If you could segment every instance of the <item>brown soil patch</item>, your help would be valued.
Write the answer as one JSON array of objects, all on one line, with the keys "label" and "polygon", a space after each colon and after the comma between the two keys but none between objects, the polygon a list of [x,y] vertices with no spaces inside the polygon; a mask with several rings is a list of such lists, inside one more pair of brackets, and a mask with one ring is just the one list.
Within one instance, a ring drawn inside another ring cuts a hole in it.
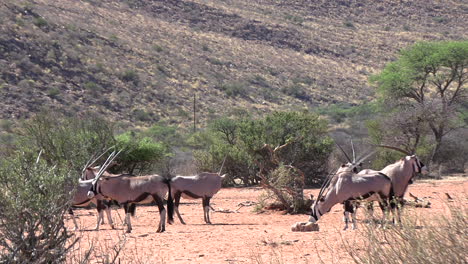
[{"label": "brown soil patch", "polygon": [[[83,209],[74,211],[83,230],[75,233],[82,238],[72,254],[76,260],[83,258],[85,251],[94,246],[96,253],[93,258],[98,262],[115,256],[115,248],[123,244],[121,251],[117,258],[123,263],[319,263],[321,260],[326,263],[350,263],[352,260],[343,246],[343,241],[347,241],[352,245],[363,245],[360,230],[342,231],[342,205],[337,205],[319,221],[320,232],[292,232],[290,228],[293,223],[307,221],[308,215],[287,215],[278,211],[255,213],[252,205],[239,208],[239,204],[249,201],[257,202],[257,198],[263,191],[259,188],[223,188],[212,200],[212,206],[218,211],[211,214],[212,225],[204,225],[201,201],[184,200],[179,209],[188,225],[181,225],[177,218],[175,224],[166,226],[166,233],[155,233],[159,219],[157,206],[141,206],[137,208],[137,216],[132,219],[133,229],[132,234],[125,234],[124,228],[121,224],[124,217],[123,209],[113,210],[113,217],[119,227],[114,231],[106,224],[101,226],[101,231],[93,231],[96,219],[96,211]],[[421,181],[409,187],[409,192],[431,202],[431,208],[409,208],[406,212],[426,219],[447,213],[447,204],[451,203],[445,193],[466,204],[468,185],[466,178],[451,179],[436,181]],[[360,209],[358,216],[358,229],[362,230],[364,214]],[[316,194],[318,190],[312,189],[305,192]],[[71,220],[66,220],[71,229],[73,225]],[[365,250],[363,246],[359,250]]]}]

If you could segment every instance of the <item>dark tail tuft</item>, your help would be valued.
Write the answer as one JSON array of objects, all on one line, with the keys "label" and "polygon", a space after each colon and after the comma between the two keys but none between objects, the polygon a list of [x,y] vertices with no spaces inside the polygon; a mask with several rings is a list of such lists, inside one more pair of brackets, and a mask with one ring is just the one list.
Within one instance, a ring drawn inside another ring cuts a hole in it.
[{"label": "dark tail tuft", "polygon": [[168,218],[167,221],[170,225],[171,224],[174,222],[173,214],[174,216],[174,203],[173,198],[171,192],[171,184],[170,186],[171,180],[169,179],[165,181],[168,186],[168,191],[167,208],[167,214]]}]

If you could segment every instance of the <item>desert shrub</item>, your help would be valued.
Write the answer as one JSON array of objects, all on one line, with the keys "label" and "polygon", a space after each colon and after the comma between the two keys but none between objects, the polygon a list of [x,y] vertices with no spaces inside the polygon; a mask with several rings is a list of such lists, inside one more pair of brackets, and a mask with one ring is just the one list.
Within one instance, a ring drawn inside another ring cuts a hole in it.
[{"label": "desert shrub", "polygon": [[307,94],[303,84],[301,83],[295,83],[291,85],[283,88],[281,91],[285,94],[296,98],[304,101],[308,101],[310,100],[310,96],[308,95]]},{"label": "desert shrub", "polygon": [[225,92],[227,96],[232,97],[242,96],[246,96],[247,94],[247,89],[245,88],[245,84],[244,84],[240,82],[234,82],[232,83],[225,83],[218,86],[217,85],[217,89],[218,89]]},{"label": "desert shrub", "polygon": [[154,46],[153,44],[153,50],[155,50],[157,52],[162,52],[163,50],[163,48],[159,45],[155,44]]},{"label": "desert shrub", "polygon": [[149,112],[147,112],[143,109],[134,109],[132,113],[135,120],[145,122],[153,120]]},{"label": "desert shrub", "polygon": [[85,89],[93,94],[97,95],[101,90],[102,92],[102,87],[94,82],[90,81],[84,84],[84,87]]},{"label": "desert shrub", "polygon": [[57,164],[65,166],[77,172],[81,172],[85,164],[93,155],[100,154],[116,143],[113,134],[113,124],[91,113],[86,114],[87,118],[67,117],[54,111],[43,112],[22,123],[17,132],[19,135],[18,148],[27,151],[33,151],[37,153],[41,150],[43,150],[42,158],[50,165]]},{"label": "desert shrub", "polygon": [[176,126],[169,125],[162,122],[158,122],[146,130],[142,132],[143,135],[151,138],[156,141],[161,142],[169,146],[178,146],[184,143],[184,139],[181,133],[179,133],[180,128]]},{"label": "desert shrub", "polygon": [[38,27],[47,27],[48,25],[47,19],[46,21],[43,17],[38,17],[34,19],[33,23]]},{"label": "desert shrub", "polygon": [[37,163],[33,154],[22,152],[6,160],[2,160],[0,164],[0,218],[0,263],[61,263],[65,261],[66,254],[77,240],[66,229],[64,223],[64,215],[67,211],[70,204],[73,183],[77,181],[76,175],[67,169],[60,166],[51,166],[41,158]]},{"label": "desert shrub", "polygon": [[127,172],[133,174],[135,173],[140,174],[150,172],[157,164],[155,163],[161,162],[165,158],[170,156],[170,150],[164,144],[149,137],[138,135],[132,132],[128,132],[120,135],[116,136],[117,148],[124,150],[115,160],[117,164],[112,169],[118,172]]},{"label": "desert shrub", "polygon": [[47,95],[52,98],[57,98],[60,94],[60,89],[56,87],[52,87],[47,90]]},{"label": "desert shrub", "polygon": [[461,203],[448,205],[450,214],[446,215],[437,215],[432,219],[424,219],[413,216],[407,216],[402,219],[403,223],[402,227],[392,226],[384,229],[380,228],[376,228],[372,225],[365,225],[363,231],[365,246],[368,250],[358,251],[353,250],[352,246],[348,245],[348,251],[356,263],[383,263],[387,264],[400,263],[410,264],[429,263],[439,264],[450,263],[467,263],[468,259],[466,253],[466,249],[468,245],[468,212],[466,204]]},{"label": "desert shrub", "polygon": [[126,69],[121,75],[121,80],[125,81],[126,82],[130,82],[134,84],[134,85],[138,85],[139,82],[139,80],[140,82],[138,73],[134,70],[130,69]]},{"label": "desert shrub", "polygon": [[354,29],[355,27],[353,23],[354,22],[348,21],[346,21],[342,24],[346,27],[349,28]]},{"label": "desert shrub", "polygon": [[[308,112],[275,112],[262,119],[254,119],[246,115],[236,118],[220,118],[212,123],[207,131],[201,132],[197,135],[200,148],[194,157],[201,167],[214,169],[213,164],[218,168],[226,156],[225,169],[229,175],[230,179],[247,185],[259,183],[260,178],[256,175],[261,171],[259,166],[268,167],[268,171],[264,171],[266,176],[282,164],[293,166],[305,174],[305,184],[311,185],[320,181],[322,176],[326,174],[326,161],[331,150],[331,140],[327,135],[327,124],[316,115]],[[269,153],[265,152],[265,144],[272,149],[283,146],[278,153],[278,162],[271,166],[267,166]]]}]

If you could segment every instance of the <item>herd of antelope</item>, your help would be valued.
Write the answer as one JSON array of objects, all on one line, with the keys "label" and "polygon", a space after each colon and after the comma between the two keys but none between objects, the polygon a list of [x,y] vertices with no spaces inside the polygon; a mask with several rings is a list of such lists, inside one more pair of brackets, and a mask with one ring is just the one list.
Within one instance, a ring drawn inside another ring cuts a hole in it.
[{"label": "herd of antelope", "polygon": [[[104,221],[103,212],[106,212],[109,224],[114,228],[110,207],[112,201],[122,205],[125,211],[125,222],[128,233],[132,231],[130,216],[135,214],[136,204],[143,204],[156,203],[159,209],[160,219],[157,232],[164,232],[167,212],[167,222],[171,225],[174,221],[173,216],[175,211],[181,223],[186,224],[179,212],[179,205],[181,197],[192,199],[202,199],[204,214],[204,220],[207,224],[211,224],[209,213],[210,207],[210,199],[220,190],[222,181],[225,176],[218,173],[203,173],[193,176],[176,176],[170,179],[157,175],[135,176],[124,174],[118,175],[108,174],[106,170],[118,154],[114,151],[99,169],[90,167],[98,158],[86,164],[72,202],[73,207],[82,207],[94,202],[98,212],[96,231]],[[356,161],[353,145],[353,161],[340,146],[349,163],[341,165],[334,173],[330,173],[326,178],[312,207],[312,212],[308,221],[314,224],[335,205],[340,203],[344,205],[344,213],[345,231],[348,227],[349,215],[352,214],[352,228],[356,230],[356,210],[362,201],[377,201],[383,212],[384,221],[387,214],[391,211],[395,220],[395,215],[399,223],[403,202],[403,197],[408,187],[417,173],[428,173],[427,169],[417,156],[395,147],[381,146],[402,152],[405,156],[396,162],[387,166],[379,171],[368,169],[359,171],[363,160],[367,159],[373,152]],[[163,204],[167,194],[167,211]],[[79,228],[74,217],[73,218],[75,229]],[[73,216],[73,212],[70,208],[69,213]]]}]

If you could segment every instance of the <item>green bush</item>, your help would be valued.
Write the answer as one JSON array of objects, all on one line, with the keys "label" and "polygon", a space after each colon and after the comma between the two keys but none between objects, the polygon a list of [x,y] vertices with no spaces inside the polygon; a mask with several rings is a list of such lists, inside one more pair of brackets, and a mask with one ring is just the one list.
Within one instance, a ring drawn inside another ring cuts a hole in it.
[{"label": "green bush", "polygon": [[305,183],[310,185],[319,182],[322,176],[326,174],[326,161],[331,150],[331,140],[327,135],[327,123],[314,114],[306,112],[275,112],[262,119],[253,119],[246,115],[235,119],[225,117],[214,121],[210,126],[208,130],[192,136],[198,139],[193,141],[198,142],[199,151],[194,155],[200,168],[217,171],[223,160],[226,156],[225,169],[228,173],[231,181],[248,185],[258,183],[257,171],[258,172],[257,162],[263,162],[257,152],[266,144],[274,148],[289,143],[280,154],[282,163],[295,166],[306,174]]},{"label": "green bush", "polygon": [[146,173],[151,171],[157,163],[163,160],[171,155],[170,151],[167,146],[160,142],[158,142],[151,138],[147,137],[143,137],[132,132],[127,132],[116,137],[118,149],[122,149],[124,150],[116,159],[117,165],[113,169],[117,171],[124,171],[132,174],[135,173]]}]

